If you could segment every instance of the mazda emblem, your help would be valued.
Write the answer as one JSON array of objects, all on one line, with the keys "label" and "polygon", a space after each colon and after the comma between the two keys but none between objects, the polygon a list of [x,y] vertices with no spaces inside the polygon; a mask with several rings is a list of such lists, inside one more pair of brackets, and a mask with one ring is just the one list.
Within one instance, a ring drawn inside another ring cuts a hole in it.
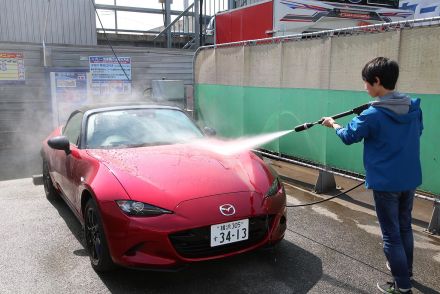
[{"label": "mazda emblem", "polygon": [[233,205],[229,204],[224,204],[219,207],[221,213],[226,216],[230,216],[235,214],[235,209]]}]

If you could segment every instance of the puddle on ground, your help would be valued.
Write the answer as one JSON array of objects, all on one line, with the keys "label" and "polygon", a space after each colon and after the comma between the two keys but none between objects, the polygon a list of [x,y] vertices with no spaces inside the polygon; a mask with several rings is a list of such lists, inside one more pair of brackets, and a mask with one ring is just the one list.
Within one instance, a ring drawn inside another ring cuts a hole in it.
[{"label": "puddle on ground", "polygon": [[[315,212],[319,214],[330,218],[342,223],[343,222],[338,213],[339,211],[342,215],[343,213],[342,211],[338,210],[334,203],[327,202],[327,203],[301,207],[299,208],[303,208],[307,207],[311,209]],[[295,189],[294,193],[287,195],[289,196],[288,200],[289,204],[295,205],[311,203],[313,202],[322,200],[324,198],[314,196],[313,194],[310,194],[310,192],[297,189]],[[333,205],[331,210],[322,205]]]},{"label": "puddle on ground", "polygon": [[436,241],[434,241],[430,238],[427,236],[422,235],[420,234],[416,234],[415,232],[414,237],[415,241],[414,242],[415,247],[423,249],[434,250],[439,251],[440,249],[440,242],[432,243]]},{"label": "puddle on ground", "polygon": [[[328,202],[322,205],[314,205],[309,207],[315,212],[335,220],[341,223],[348,219],[352,220],[359,229],[361,229],[370,234],[381,237],[381,231],[374,212],[366,214],[356,210],[352,210],[352,206],[348,207],[334,202]],[[435,261],[440,262],[440,242],[436,239],[426,235],[414,229],[414,246],[417,248],[431,250],[437,253],[434,257]],[[294,188],[290,188],[289,198],[288,199],[289,203],[295,205],[309,203],[323,199],[315,196],[309,192]],[[372,222],[372,216],[376,221]],[[326,208],[330,206],[330,209]]]},{"label": "puddle on ground", "polygon": [[[290,195],[286,195],[288,196],[287,201],[288,202],[287,205],[298,205],[303,204],[303,202],[297,199],[294,196]],[[306,208],[304,207],[297,207],[300,208]]]},{"label": "puddle on ground", "polygon": [[343,222],[338,216],[338,215],[332,212],[325,208],[318,206],[311,206],[312,210],[319,214],[326,216],[335,220],[342,223]]},{"label": "puddle on ground", "polygon": [[289,192],[288,197],[289,195],[289,201],[294,200],[304,204],[316,201],[322,200],[322,198],[314,196],[314,195],[307,191],[296,188],[294,189],[289,188],[291,189],[286,189],[286,193],[287,191]]},{"label": "puddle on ground", "polygon": [[368,233],[379,236],[381,236],[380,226],[370,225],[364,225],[357,222],[356,221],[356,226],[361,229],[367,232]]},{"label": "puddle on ground", "polygon": [[[420,234],[414,231],[414,244],[415,248],[432,250],[436,251],[440,250],[440,244],[431,243],[433,242],[430,238]],[[379,225],[364,225],[357,222],[356,223],[357,227],[358,227],[368,233],[381,237],[381,231]],[[433,258],[440,262],[440,253]]]},{"label": "puddle on ground", "polygon": [[[337,221],[342,223],[343,222],[336,213],[334,213],[331,211],[321,206],[315,205],[311,205],[313,206],[309,206],[313,211],[319,214],[333,219]],[[301,201],[296,198],[297,195],[293,196],[291,195],[287,195],[288,197],[288,205],[298,205],[305,204],[311,202],[317,201],[322,199],[311,196],[317,199],[313,200]],[[310,195],[306,192],[302,192],[305,194],[301,196],[303,196],[307,195],[310,200]],[[297,207],[300,208],[305,208],[308,206],[304,206],[302,207]]]}]

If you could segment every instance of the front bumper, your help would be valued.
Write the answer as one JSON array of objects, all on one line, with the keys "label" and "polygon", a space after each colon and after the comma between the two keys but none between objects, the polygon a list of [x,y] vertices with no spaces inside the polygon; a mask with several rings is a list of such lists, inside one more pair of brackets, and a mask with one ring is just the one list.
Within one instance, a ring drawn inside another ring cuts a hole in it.
[{"label": "front bumper", "polygon": [[[199,261],[222,258],[253,250],[262,246],[279,242],[284,236],[286,228],[286,198],[284,193],[265,199],[257,193],[242,192],[225,195],[218,195],[185,201],[181,203],[175,208],[174,213],[152,217],[129,217],[122,213],[115,202],[103,202],[100,206],[102,218],[111,256],[114,262],[120,265],[128,267],[165,269],[172,268],[177,268],[185,264]],[[210,225],[228,222],[249,218],[249,239],[247,240],[214,247],[210,247]],[[236,207],[237,213],[231,217],[220,214],[218,207],[226,202]]]}]

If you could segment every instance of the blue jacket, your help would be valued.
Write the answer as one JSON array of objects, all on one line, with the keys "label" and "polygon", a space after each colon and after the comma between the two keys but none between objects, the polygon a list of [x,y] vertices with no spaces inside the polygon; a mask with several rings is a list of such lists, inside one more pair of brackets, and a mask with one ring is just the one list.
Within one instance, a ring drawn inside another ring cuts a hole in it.
[{"label": "blue jacket", "polygon": [[[356,117],[344,128],[337,129],[336,133],[345,144],[349,145],[364,140],[364,152],[363,156],[364,166],[366,173],[366,187],[374,190],[396,192],[414,189],[422,183],[422,178],[420,158],[420,138],[423,128],[422,112],[420,108],[420,99],[411,99],[407,98],[407,112],[399,114],[392,110],[394,106],[388,107],[380,102],[371,106]],[[393,98],[402,98],[400,97],[390,97]],[[391,99],[393,102],[398,100]]]}]

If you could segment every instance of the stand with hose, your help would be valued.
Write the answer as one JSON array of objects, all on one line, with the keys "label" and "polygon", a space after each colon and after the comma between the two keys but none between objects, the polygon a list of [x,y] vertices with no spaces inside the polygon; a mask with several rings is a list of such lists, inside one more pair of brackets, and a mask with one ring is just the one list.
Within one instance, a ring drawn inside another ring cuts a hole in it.
[{"label": "stand with hose", "polygon": [[327,171],[320,170],[319,173],[318,178],[315,184],[314,191],[315,193],[320,194],[336,189],[336,182],[333,174]]},{"label": "stand with hose", "polygon": [[428,226],[427,231],[431,234],[435,234],[440,235],[440,198],[436,198],[434,201],[433,207],[433,211],[432,213],[430,222]]}]

